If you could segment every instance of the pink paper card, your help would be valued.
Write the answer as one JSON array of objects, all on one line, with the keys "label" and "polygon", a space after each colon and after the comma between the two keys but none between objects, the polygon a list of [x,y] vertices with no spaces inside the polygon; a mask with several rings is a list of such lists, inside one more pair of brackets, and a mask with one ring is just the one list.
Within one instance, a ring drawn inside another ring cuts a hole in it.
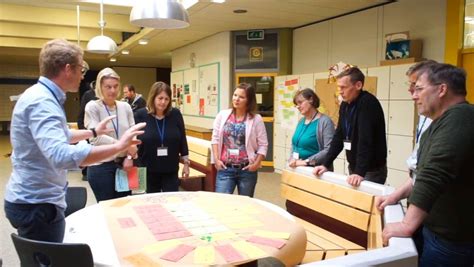
[{"label": "pink paper card", "polygon": [[150,224],[152,225],[148,225],[149,230],[154,234],[160,234],[165,233],[176,232],[186,230],[183,226],[179,224],[170,225],[166,225]]},{"label": "pink paper card", "polygon": [[232,245],[228,244],[224,245],[215,246],[215,248],[224,258],[228,263],[240,261],[245,259],[244,258]]},{"label": "pink paper card", "polygon": [[283,247],[286,243],[286,242],[282,240],[266,238],[257,236],[252,236],[246,241],[250,242],[263,245],[274,247],[279,249]]},{"label": "pink paper card", "polygon": [[162,259],[175,262],[179,261],[182,258],[195,249],[195,247],[193,246],[188,245],[184,244],[180,244],[180,245],[173,249],[169,251],[160,257]]},{"label": "pink paper card", "polygon": [[118,218],[118,221],[122,229],[123,228],[128,228],[135,227],[136,225],[133,219],[129,217],[126,217],[122,218]]},{"label": "pink paper card", "polygon": [[190,236],[192,235],[189,231],[185,230],[186,231],[170,232],[171,233],[154,234],[155,238],[159,241],[173,239],[181,238]]}]

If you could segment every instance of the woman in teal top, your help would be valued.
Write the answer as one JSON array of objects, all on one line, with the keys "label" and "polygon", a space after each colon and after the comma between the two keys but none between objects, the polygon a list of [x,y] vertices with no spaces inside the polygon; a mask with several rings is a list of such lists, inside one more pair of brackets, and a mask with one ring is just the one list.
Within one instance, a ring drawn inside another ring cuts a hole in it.
[{"label": "woman in teal top", "polygon": [[289,166],[293,168],[300,166],[315,166],[321,164],[328,150],[335,131],[334,125],[331,119],[318,111],[320,102],[319,98],[312,89],[307,88],[297,92],[292,100],[303,117],[299,122],[295,130],[292,140],[292,147],[289,162]]}]

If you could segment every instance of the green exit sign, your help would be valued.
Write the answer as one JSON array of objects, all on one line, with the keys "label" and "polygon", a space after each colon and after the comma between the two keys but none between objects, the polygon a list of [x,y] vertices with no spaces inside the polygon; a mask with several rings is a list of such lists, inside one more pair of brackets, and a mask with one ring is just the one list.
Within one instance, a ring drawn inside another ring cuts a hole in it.
[{"label": "green exit sign", "polygon": [[251,31],[247,31],[247,40],[264,40],[264,30],[249,30]]}]

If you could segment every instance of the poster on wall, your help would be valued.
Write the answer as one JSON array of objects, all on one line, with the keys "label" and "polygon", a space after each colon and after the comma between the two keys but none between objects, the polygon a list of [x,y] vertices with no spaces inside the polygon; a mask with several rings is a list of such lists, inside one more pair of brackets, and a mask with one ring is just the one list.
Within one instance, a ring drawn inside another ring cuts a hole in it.
[{"label": "poster on wall", "polygon": [[183,72],[179,71],[180,72],[172,72],[171,75],[171,84],[172,96],[171,103],[172,101],[172,106],[181,110],[181,112],[183,111],[183,107],[182,102],[181,93],[183,85]]},{"label": "poster on wall", "polygon": [[282,84],[277,85],[276,92],[277,102],[280,107],[280,111],[279,114],[282,128],[287,129],[294,129],[298,121],[298,112],[294,106],[293,97],[296,92],[299,88],[298,84],[299,80],[297,78],[291,79],[286,81]]},{"label": "poster on wall", "polygon": [[220,109],[220,103],[219,99],[220,95],[220,63],[213,63],[194,68],[172,72],[171,76],[172,92],[172,103],[174,107],[178,107],[184,115],[193,116],[197,116],[209,118],[215,118]]},{"label": "poster on wall", "polygon": [[219,101],[218,94],[219,90],[218,86],[219,82],[219,64],[210,64],[199,67],[199,94],[200,98],[204,100],[203,107],[201,111],[201,102],[200,105],[200,113],[202,110],[202,116],[211,117],[215,117],[219,110]]}]

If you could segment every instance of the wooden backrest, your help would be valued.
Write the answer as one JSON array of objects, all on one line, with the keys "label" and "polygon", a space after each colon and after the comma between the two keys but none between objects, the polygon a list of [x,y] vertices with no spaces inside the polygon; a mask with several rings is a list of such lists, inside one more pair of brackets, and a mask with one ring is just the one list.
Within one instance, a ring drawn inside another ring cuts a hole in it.
[{"label": "wooden backrest", "polygon": [[287,200],[287,210],[294,215],[337,234],[366,248],[381,247],[381,233],[382,225],[380,213],[374,207],[374,195],[348,187],[326,181],[313,176],[299,173],[294,171],[284,170],[282,175],[281,188],[281,196]]},{"label": "wooden backrest", "polygon": [[210,141],[197,138],[189,136],[187,136],[187,140],[189,152],[189,159],[194,162],[207,167],[210,167],[211,147]]}]

